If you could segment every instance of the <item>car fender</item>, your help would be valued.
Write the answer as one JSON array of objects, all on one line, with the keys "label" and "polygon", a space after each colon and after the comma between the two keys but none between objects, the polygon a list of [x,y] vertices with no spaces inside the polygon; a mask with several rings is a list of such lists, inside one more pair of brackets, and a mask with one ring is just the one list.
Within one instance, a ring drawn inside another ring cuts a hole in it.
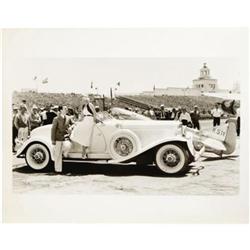
[{"label": "car fender", "polygon": [[182,143],[186,143],[188,149],[192,156],[195,156],[195,152],[191,138],[187,138],[180,136],[177,136],[169,138],[165,139],[162,139],[156,142],[150,144],[143,148],[138,152],[126,158],[111,160],[107,161],[110,163],[120,163],[127,162],[130,160],[135,158],[143,153],[160,145],[171,142],[176,143],[180,142]]},{"label": "car fender", "polygon": [[32,137],[25,141],[21,147],[21,148],[18,149],[16,156],[18,158],[24,158],[24,154],[28,147],[30,145],[37,142],[38,143],[44,144],[49,150],[50,152],[51,160],[55,161],[54,160],[53,147],[52,143],[44,138],[40,137]]}]

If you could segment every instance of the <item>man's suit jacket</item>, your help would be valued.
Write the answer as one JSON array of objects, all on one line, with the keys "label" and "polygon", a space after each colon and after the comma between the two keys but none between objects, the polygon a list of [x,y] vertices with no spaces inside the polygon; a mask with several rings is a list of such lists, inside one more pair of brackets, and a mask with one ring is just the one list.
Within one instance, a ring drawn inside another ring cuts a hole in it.
[{"label": "man's suit jacket", "polygon": [[68,133],[67,129],[68,131],[69,126],[73,124],[72,121],[70,117],[66,115],[64,118],[60,115],[59,115],[53,119],[52,127],[51,132],[51,138],[52,142],[59,141],[64,141],[65,139],[65,135]]}]

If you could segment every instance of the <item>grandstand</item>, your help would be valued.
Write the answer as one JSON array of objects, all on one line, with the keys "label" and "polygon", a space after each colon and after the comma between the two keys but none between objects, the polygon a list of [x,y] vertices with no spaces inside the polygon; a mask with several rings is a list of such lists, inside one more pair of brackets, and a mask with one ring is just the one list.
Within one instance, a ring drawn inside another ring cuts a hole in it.
[{"label": "grandstand", "polygon": [[217,97],[199,96],[156,96],[134,95],[130,95],[128,96],[118,96],[117,98],[118,102],[121,102],[125,104],[143,109],[147,109],[148,107],[159,108],[161,104],[168,108],[185,107],[188,111],[193,110],[194,106],[196,105],[198,106],[200,110],[207,112],[212,109],[215,103],[220,101],[221,103],[222,99]]},{"label": "grandstand", "polygon": [[70,93],[64,94],[66,93],[42,93],[34,91],[26,91],[28,92],[21,91],[23,92],[14,91],[12,97],[12,103],[17,105],[21,103],[22,100],[26,100],[28,108],[30,108],[35,104],[40,107],[44,107],[47,105],[66,105],[72,107],[78,107],[81,105],[82,95],[80,94]]},{"label": "grandstand", "polygon": [[[221,102],[222,98],[203,96],[161,96],[153,97],[155,96],[135,95],[128,95],[126,96],[117,96],[113,102],[113,106],[124,107],[139,108],[143,110],[147,109],[151,107],[158,109],[162,103],[164,106],[169,108],[184,107],[189,111],[193,109],[194,105],[197,105],[201,111],[207,112],[212,109],[216,102]],[[24,92],[20,92],[14,91],[12,99],[13,104],[20,104],[22,100],[26,100],[29,109],[35,104],[40,107],[44,107],[51,104],[54,105],[66,105],[71,107],[76,108],[81,106],[81,102],[83,95],[79,94],[71,93],[41,93],[33,91]],[[110,100],[109,98],[105,98],[106,106],[109,106]]]}]

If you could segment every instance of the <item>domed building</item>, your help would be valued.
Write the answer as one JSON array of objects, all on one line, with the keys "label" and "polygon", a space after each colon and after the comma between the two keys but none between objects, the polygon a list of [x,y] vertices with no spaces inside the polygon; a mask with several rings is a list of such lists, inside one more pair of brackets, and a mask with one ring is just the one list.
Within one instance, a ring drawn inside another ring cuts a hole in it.
[{"label": "domed building", "polygon": [[218,88],[217,83],[217,79],[212,79],[210,75],[210,70],[207,66],[205,62],[200,70],[200,76],[198,79],[194,79],[193,82],[193,87],[194,89],[198,89],[202,92],[216,92],[216,91]]}]

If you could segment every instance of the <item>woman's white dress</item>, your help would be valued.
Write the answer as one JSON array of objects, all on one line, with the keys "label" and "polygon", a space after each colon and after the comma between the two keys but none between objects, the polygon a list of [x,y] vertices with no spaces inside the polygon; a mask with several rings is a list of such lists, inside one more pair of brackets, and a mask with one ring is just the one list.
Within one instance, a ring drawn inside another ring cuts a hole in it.
[{"label": "woman's white dress", "polygon": [[82,112],[83,120],[77,123],[71,134],[70,139],[73,141],[78,143],[83,146],[88,147],[90,146],[92,136],[93,128],[94,124],[95,124],[93,115],[89,112],[86,105],[85,105]]}]

